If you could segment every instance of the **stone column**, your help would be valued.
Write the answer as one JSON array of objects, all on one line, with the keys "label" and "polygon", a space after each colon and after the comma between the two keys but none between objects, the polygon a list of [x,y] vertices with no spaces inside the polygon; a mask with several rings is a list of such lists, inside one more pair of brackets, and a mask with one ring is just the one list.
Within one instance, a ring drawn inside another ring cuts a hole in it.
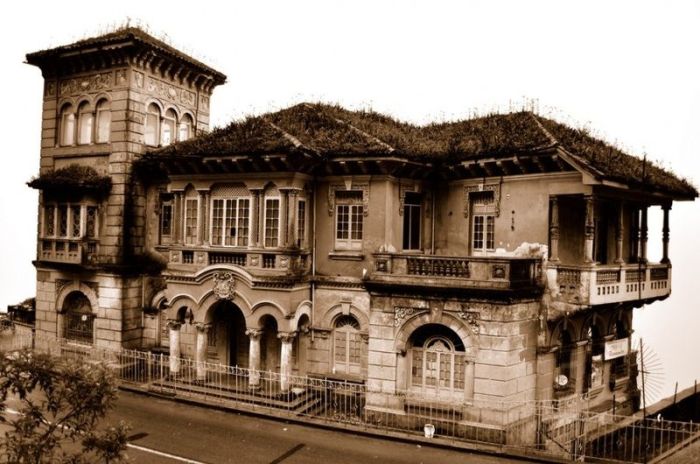
[{"label": "stone column", "polygon": [[208,332],[211,326],[210,324],[200,323],[196,323],[196,379],[199,381],[206,381],[206,354],[208,342]]},{"label": "stone column", "polygon": [[292,369],[292,345],[296,332],[281,332],[277,334],[281,341],[281,351],[280,374],[280,388],[282,392],[288,392],[290,385],[289,386]]},{"label": "stone column", "polygon": [[585,378],[586,372],[587,345],[587,341],[582,341],[575,344],[577,345],[574,352],[575,359],[574,360],[575,391],[576,394],[581,394],[585,392],[584,389],[587,383]]},{"label": "stone column", "polygon": [[249,388],[254,389],[258,389],[260,386],[260,371],[261,353],[260,340],[263,330],[251,328],[253,329],[247,329],[245,333],[250,338],[249,351]]},{"label": "stone column", "polygon": [[552,196],[550,204],[551,211],[550,224],[550,261],[555,262],[559,262],[558,252],[559,230],[559,221],[558,204],[558,200],[557,196]]},{"label": "stone column", "polygon": [[409,361],[408,354],[404,351],[402,351],[397,353],[396,386],[397,393],[405,392],[409,388],[409,384],[408,365]]},{"label": "stone column", "polygon": [[281,195],[280,214],[279,222],[280,226],[280,247],[285,247],[289,246],[289,230],[288,226],[289,210],[289,190],[280,190]]},{"label": "stone column", "polygon": [[181,223],[182,219],[181,214],[182,192],[174,192],[174,202],[173,206],[172,219],[172,230],[173,240],[175,244],[182,244],[182,230]]},{"label": "stone column", "polygon": [[669,215],[672,204],[662,205],[663,211],[663,217],[662,240],[662,246],[663,246],[661,263],[665,263],[666,264],[670,263],[668,248],[669,248],[670,231],[669,222]]},{"label": "stone column", "polygon": [[171,376],[178,376],[180,365],[180,330],[182,323],[176,320],[168,320],[169,334],[169,367]]},{"label": "stone column", "polygon": [[205,226],[207,222],[206,220],[207,212],[208,207],[206,199],[206,191],[198,190],[199,207],[198,216],[199,214],[198,223],[197,238],[196,243],[198,246],[202,246],[204,242],[204,232],[207,227]]},{"label": "stone column", "polygon": [[640,240],[640,260],[643,264],[647,262],[647,245],[648,235],[647,212],[648,208],[645,204],[641,210],[641,217]]},{"label": "stone column", "polygon": [[253,247],[261,247],[261,228],[265,226],[261,222],[263,217],[261,214],[261,204],[262,190],[258,189],[250,189],[252,195],[251,216],[251,232],[250,245]]},{"label": "stone column", "polygon": [[295,189],[289,191],[290,199],[289,197],[289,202],[287,226],[289,240],[288,241],[288,246],[297,246],[298,242],[298,238],[297,209],[297,202],[299,191]]},{"label": "stone column", "polygon": [[616,255],[615,264],[624,264],[623,251],[623,247],[624,227],[623,223],[624,211],[624,203],[620,202],[618,206],[618,212],[616,232]]},{"label": "stone column", "polygon": [[474,381],[475,363],[475,359],[465,359],[465,376],[464,383],[465,381],[464,397],[465,402],[471,402],[474,397]]},{"label": "stone column", "polygon": [[593,263],[593,246],[595,231],[595,215],[594,206],[595,208],[594,198],[591,194],[584,197],[585,203],[585,230],[584,253],[584,262],[589,263]]}]

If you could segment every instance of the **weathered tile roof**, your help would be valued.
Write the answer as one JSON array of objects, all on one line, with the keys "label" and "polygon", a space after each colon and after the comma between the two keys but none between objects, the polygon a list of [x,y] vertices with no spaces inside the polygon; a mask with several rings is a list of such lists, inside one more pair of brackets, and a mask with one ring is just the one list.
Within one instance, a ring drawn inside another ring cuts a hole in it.
[{"label": "weathered tile roof", "polygon": [[146,157],[152,159],[160,157],[178,157],[189,158],[246,155],[250,156],[304,151],[326,159],[342,156],[375,157],[394,157],[433,164],[449,164],[467,160],[508,156],[549,148],[560,148],[596,177],[621,182],[636,188],[642,187],[674,195],[695,198],[698,191],[687,181],[651,163],[625,153],[588,133],[526,111],[493,115],[454,122],[418,126],[398,121],[385,115],[369,111],[351,111],[335,105],[302,103],[279,111],[232,122],[228,125],[196,138],[151,151]]}]

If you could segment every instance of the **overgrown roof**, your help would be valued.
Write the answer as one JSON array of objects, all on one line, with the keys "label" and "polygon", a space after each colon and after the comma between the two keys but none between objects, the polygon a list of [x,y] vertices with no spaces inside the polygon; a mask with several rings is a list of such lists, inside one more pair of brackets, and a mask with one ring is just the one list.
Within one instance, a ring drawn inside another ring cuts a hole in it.
[{"label": "overgrown roof", "polygon": [[81,166],[76,164],[72,164],[66,167],[58,169],[51,172],[43,174],[30,180],[27,185],[33,188],[40,190],[69,194],[74,193],[91,193],[99,196],[108,194],[111,189],[112,182],[110,177],[101,175],[93,168],[88,166]]},{"label": "overgrown roof", "polygon": [[406,123],[372,111],[351,111],[335,105],[302,103],[279,111],[236,121],[196,138],[151,151],[145,159],[220,157],[240,155],[249,156],[306,152],[323,159],[345,156],[370,157],[393,157],[433,164],[445,164],[526,153],[549,148],[560,148],[596,177],[620,182],[640,188],[644,176],[644,186],[652,190],[685,197],[697,197],[697,191],[689,182],[651,163],[625,153],[609,144],[592,136],[585,130],[575,129],[527,111],[492,115],[454,122],[432,124],[421,126]]}]

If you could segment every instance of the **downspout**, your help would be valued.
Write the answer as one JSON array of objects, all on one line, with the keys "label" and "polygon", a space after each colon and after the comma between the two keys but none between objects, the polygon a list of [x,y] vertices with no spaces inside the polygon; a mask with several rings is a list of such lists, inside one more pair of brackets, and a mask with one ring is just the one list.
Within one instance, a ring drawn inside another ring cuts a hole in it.
[{"label": "downspout", "polygon": [[316,266],[316,220],[317,216],[316,211],[316,202],[317,180],[315,175],[312,182],[312,193],[311,198],[312,206],[311,210],[312,218],[312,238],[311,263],[312,271],[310,287],[311,314],[310,318],[311,332],[311,343],[313,343],[315,338],[314,322],[315,306],[315,288]]}]

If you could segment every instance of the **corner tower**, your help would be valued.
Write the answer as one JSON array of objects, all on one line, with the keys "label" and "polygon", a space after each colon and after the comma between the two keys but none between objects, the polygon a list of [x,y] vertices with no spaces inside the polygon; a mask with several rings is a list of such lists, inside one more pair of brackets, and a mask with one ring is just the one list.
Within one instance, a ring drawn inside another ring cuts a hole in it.
[{"label": "corner tower", "polygon": [[27,62],[40,68],[44,78],[40,174],[28,184],[40,190],[37,259],[37,317],[36,328],[38,336],[55,336],[103,347],[137,347],[141,344],[144,278],[151,260],[145,252],[144,229],[147,214],[143,189],[132,177],[132,163],[150,147],[158,147],[208,131],[210,98],[214,88],[225,82],[226,76],[138,29],[126,27],[107,34],[51,49],[28,54]]}]

